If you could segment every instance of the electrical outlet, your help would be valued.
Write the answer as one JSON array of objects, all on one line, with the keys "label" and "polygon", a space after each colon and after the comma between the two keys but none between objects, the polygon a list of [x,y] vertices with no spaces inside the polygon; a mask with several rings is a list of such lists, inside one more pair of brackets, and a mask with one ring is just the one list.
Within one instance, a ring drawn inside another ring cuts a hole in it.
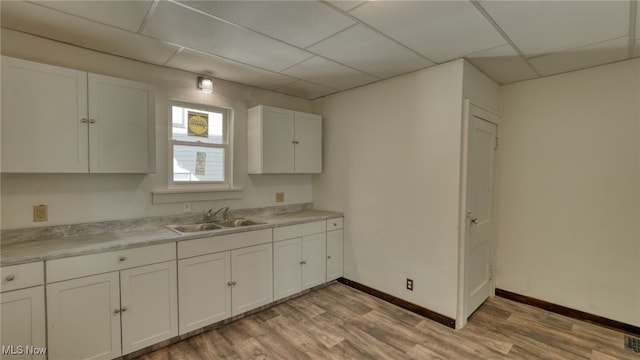
[{"label": "electrical outlet", "polygon": [[48,219],[48,209],[47,205],[36,205],[38,206],[33,206],[33,221],[36,222],[40,222],[47,221]]},{"label": "electrical outlet", "polygon": [[284,192],[277,192],[276,195],[276,202],[284,202]]},{"label": "electrical outlet", "polygon": [[413,280],[407,278],[406,281],[406,289],[410,291],[413,291]]},{"label": "electrical outlet", "polygon": [[191,203],[189,202],[184,202],[183,205],[183,212],[186,213],[191,212]]}]

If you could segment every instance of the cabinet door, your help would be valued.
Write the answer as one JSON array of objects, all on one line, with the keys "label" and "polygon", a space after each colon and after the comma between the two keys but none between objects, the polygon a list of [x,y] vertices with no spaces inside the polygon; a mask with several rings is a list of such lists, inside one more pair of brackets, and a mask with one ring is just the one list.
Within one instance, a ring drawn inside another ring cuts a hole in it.
[{"label": "cabinet door", "polygon": [[119,277],[118,272],[102,274],[54,283],[47,285],[48,351],[48,358],[65,360],[72,359],[111,359],[121,355],[121,349],[120,314],[115,312],[120,308]]},{"label": "cabinet door", "polygon": [[273,243],[274,259],[274,300],[278,300],[285,297],[295,294],[301,291],[301,259],[302,255],[301,238],[296,238],[288,240],[280,241]]},{"label": "cabinet door", "polygon": [[[45,319],[44,286],[37,286],[35,287],[7,292],[0,294],[1,303],[0,308],[2,343],[2,351],[0,354],[0,358],[13,359],[44,359],[47,357],[43,354],[27,353],[25,347],[30,346],[41,349],[44,349],[46,345],[45,336]],[[5,353],[5,350],[9,350],[10,354]]]},{"label": "cabinet door", "polygon": [[120,277],[121,295],[122,343],[123,355],[178,335],[177,302],[177,282],[176,261],[169,262],[139,267],[121,271]]},{"label": "cabinet door", "polygon": [[232,280],[233,284],[232,291],[232,315],[237,315],[269,303],[273,301],[273,272],[272,243],[233,250],[231,251],[232,274]]},{"label": "cabinet door", "polygon": [[295,114],[295,173],[322,173],[322,124],[321,117],[317,115],[297,112]]},{"label": "cabinet door", "polygon": [[88,172],[88,152],[87,123],[82,121],[87,118],[87,74],[83,72],[6,57],[2,57],[2,104],[1,155],[2,172],[28,173],[33,172]]},{"label": "cabinet door", "polygon": [[267,107],[263,107],[262,120],[262,125],[263,173],[294,173],[294,111]]},{"label": "cabinet door", "polygon": [[343,276],[343,230],[327,231],[327,281],[334,280]]},{"label": "cabinet door", "polygon": [[155,171],[155,94],[153,88],[149,85],[132,81],[93,74],[89,74],[88,82],[89,86],[89,120],[90,172],[111,173],[147,173]]},{"label": "cabinet door", "polygon": [[326,233],[322,233],[302,237],[302,290],[325,283],[326,275]]},{"label": "cabinet door", "polygon": [[194,257],[178,261],[179,313],[179,333],[184,334],[225,319],[231,317],[231,290],[230,286],[231,276],[231,260],[229,251]]}]

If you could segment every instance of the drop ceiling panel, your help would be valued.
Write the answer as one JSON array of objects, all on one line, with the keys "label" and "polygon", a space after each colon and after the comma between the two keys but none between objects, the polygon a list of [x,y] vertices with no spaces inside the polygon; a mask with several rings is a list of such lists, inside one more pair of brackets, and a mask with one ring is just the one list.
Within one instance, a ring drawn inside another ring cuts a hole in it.
[{"label": "drop ceiling panel", "polygon": [[357,1],[341,0],[338,0],[334,1],[328,1],[328,4],[329,3],[344,11],[348,11],[353,9],[358,6],[365,3],[367,1]]},{"label": "drop ceiling panel", "polygon": [[289,84],[275,90],[275,91],[294,96],[305,98],[311,100],[324,96],[335,93],[339,92],[339,90],[330,88],[300,80],[290,84]]},{"label": "drop ceiling panel", "polygon": [[388,38],[370,29],[366,25],[359,24],[329,38],[309,48],[313,52],[381,78],[386,78],[434,65],[434,63]]},{"label": "drop ceiling panel", "polygon": [[467,1],[409,1],[405,2],[383,1],[377,2],[373,1],[361,6],[350,12],[354,16],[436,62],[442,62],[457,58],[467,54],[502,45],[506,42],[502,37],[473,5]]},{"label": "drop ceiling panel", "polygon": [[305,48],[355,23],[351,18],[319,2],[313,1],[181,1],[181,3],[213,15],[300,47]]},{"label": "drop ceiling panel", "polygon": [[269,70],[278,72],[308,58],[312,55],[304,51],[272,39],[265,36],[194,11],[175,3],[161,1],[143,29],[143,33],[148,35],[203,52],[220,56]]},{"label": "drop ceiling panel", "polygon": [[317,84],[336,89],[343,90],[379,80],[372,76],[357,71],[345,66],[320,57],[316,56],[292,67],[283,72],[285,74]]},{"label": "drop ceiling panel", "polygon": [[523,53],[528,57],[575,48],[628,35],[629,25],[629,13],[630,5],[628,1],[481,1],[480,3],[497,23],[509,36]]},{"label": "drop ceiling panel", "polygon": [[534,70],[519,55],[508,45],[503,45],[498,47],[478,52],[467,56],[470,62],[476,67],[484,73],[501,84],[505,84],[534,78],[538,76]]},{"label": "drop ceiling panel", "polygon": [[177,54],[169,61],[165,65],[172,68],[181,69],[226,80],[258,87],[266,89],[274,89],[293,82],[297,80],[288,76],[282,75],[235,62],[222,58],[190,50],[184,49]]},{"label": "drop ceiling panel", "polygon": [[2,26],[51,39],[129,58],[160,65],[167,61],[179,48],[157,40],[109,26],[97,23],[37,5],[20,1],[8,1],[2,3]]},{"label": "drop ceiling panel", "polygon": [[628,57],[628,36],[619,38],[587,46],[537,57],[529,59],[533,66],[543,75],[550,75],[579,69],[622,60]]},{"label": "drop ceiling panel", "polygon": [[133,32],[137,32],[153,2],[149,0],[140,0],[138,1],[35,1],[34,3],[67,13],[105,24],[110,25]]}]

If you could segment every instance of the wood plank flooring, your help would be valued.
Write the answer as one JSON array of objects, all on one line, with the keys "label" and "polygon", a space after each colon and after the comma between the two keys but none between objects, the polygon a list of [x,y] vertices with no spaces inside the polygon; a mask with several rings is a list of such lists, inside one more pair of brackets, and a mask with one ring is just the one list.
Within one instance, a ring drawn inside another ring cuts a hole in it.
[{"label": "wood plank flooring", "polygon": [[212,330],[142,356],[140,360],[182,359],[186,360],[207,359],[444,359],[556,359],[560,360],[575,359],[609,360],[618,359],[640,360],[640,355],[624,348],[624,334],[501,298],[491,298],[475,312],[463,330],[454,330],[339,283],[335,283]]}]

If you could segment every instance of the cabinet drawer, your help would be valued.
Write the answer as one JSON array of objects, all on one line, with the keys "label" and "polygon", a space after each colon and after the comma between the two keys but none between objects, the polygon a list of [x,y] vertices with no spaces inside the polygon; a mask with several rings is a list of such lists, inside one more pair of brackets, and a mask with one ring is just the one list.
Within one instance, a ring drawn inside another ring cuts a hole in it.
[{"label": "cabinet drawer", "polygon": [[342,218],[338,218],[330,219],[326,220],[326,230],[328,231],[342,229],[343,227],[343,218],[341,217]]},{"label": "cabinet drawer", "polygon": [[279,227],[274,229],[273,232],[274,241],[278,241],[288,239],[319,233],[326,231],[326,221],[317,221],[313,222],[295,225]]},{"label": "cabinet drawer", "polygon": [[15,290],[44,284],[44,262],[34,262],[25,264],[3,267],[0,269],[1,283],[1,292]]},{"label": "cabinet drawer", "polygon": [[48,261],[46,265],[47,279],[47,283],[54,282],[96,274],[114,271],[176,259],[176,247],[174,242],[165,244],[121,250],[109,252],[65,258]]},{"label": "cabinet drawer", "polygon": [[272,242],[272,234],[271,229],[265,229],[263,230],[251,231],[225,235],[214,236],[198,239],[178,242],[178,258],[182,259],[190,257],[247,247]]}]

